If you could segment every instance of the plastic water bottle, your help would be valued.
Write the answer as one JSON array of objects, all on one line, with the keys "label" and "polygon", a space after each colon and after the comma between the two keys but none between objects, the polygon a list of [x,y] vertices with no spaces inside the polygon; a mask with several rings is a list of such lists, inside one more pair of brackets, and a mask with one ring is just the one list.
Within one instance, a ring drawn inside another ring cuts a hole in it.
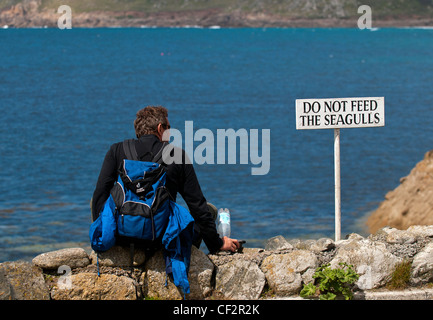
[{"label": "plastic water bottle", "polygon": [[217,221],[217,231],[221,238],[225,236],[230,237],[231,228],[230,227],[230,213],[228,209],[226,208],[224,209],[220,208],[218,212]]}]

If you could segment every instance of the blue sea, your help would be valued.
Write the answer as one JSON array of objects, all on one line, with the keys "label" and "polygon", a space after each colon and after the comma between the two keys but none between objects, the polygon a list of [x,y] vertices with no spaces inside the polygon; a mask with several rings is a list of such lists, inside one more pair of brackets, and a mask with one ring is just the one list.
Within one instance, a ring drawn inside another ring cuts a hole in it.
[{"label": "blue sea", "polygon": [[288,238],[307,238],[334,237],[334,159],[333,130],[296,130],[295,99],[353,97],[385,97],[385,127],[341,129],[341,183],[342,237],[353,232],[366,235],[365,219],[399,183],[433,146],[433,30],[417,28],[375,29],[263,29],[139,28],[102,29],[0,29],[0,174],[0,261],[30,259],[41,252],[74,246],[89,247],[88,230],[91,222],[89,204],[104,156],[111,144],[134,136],[133,121],[138,110],[147,105],[163,105],[168,109],[171,126],[184,133],[186,121],[193,121],[194,131],[204,128],[216,133],[218,129],[270,130],[270,140],[264,141],[270,148],[270,169],[266,175],[251,175],[252,164],[194,164],[205,197],[219,208],[229,208],[231,213],[232,237],[247,240],[246,247],[262,247],[266,239],[280,234]]}]

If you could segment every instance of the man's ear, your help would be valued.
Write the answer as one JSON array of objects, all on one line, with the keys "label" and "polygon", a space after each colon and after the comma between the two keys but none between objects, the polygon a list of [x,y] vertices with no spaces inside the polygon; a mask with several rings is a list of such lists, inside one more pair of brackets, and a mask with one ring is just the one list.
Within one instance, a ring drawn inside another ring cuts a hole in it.
[{"label": "man's ear", "polygon": [[157,130],[157,135],[160,140],[162,140],[162,137],[164,130],[161,123],[159,125],[158,123]]}]

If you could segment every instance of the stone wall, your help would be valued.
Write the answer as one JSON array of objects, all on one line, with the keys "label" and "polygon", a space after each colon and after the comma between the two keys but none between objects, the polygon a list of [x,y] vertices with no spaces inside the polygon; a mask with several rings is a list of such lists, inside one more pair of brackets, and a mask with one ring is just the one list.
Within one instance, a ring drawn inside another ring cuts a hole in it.
[{"label": "stone wall", "polygon": [[97,274],[96,257],[94,252],[88,254],[83,248],[70,248],[44,253],[35,257],[31,262],[20,261],[0,263],[0,300],[86,300],[187,299],[195,300],[216,299],[232,299],[245,300],[268,299],[272,297],[297,297],[304,284],[314,281],[312,277],[317,267],[328,262],[335,267],[340,262],[346,262],[353,265],[360,277],[356,284],[356,291],[361,292],[384,287],[389,281],[396,265],[405,260],[412,262],[410,282],[410,286],[415,287],[421,286],[433,280],[433,226],[411,226],[406,231],[388,227],[380,229],[377,233],[366,238],[356,234],[349,235],[347,239],[336,242],[327,238],[316,240],[288,240],[279,235],[268,240],[265,248],[244,248],[242,252],[234,253],[221,252],[217,254],[207,255],[193,246],[189,276],[191,293],[184,296],[166,276],[162,252],[158,251],[151,255],[141,250],[135,250],[133,267],[130,267],[130,249],[117,246],[105,253],[98,255],[100,275]]}]

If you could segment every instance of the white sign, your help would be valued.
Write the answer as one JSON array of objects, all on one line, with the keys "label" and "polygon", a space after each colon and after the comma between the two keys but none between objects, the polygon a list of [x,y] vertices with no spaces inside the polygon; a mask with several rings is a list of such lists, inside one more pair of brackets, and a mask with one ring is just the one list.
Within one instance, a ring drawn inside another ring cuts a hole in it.
[{"label": "white sign", "polygon": [[347,98],[325,99],[296,99],[296,129],[334,129],[334,165],[335,199],[335,241],[339,241],[341,236],[341,193],[340,170],[340,128],[373,127],[380,127],[385,125],[384,104],[384,97],[376,97],[372,98]]},{"label": "white sign", "polygon": [[365,98],[345,98],[323,99],[296,99],[296,129],[331,129],[363,127],[380,127],[385,125],[384,102],[384,97],[369,97]]}]

